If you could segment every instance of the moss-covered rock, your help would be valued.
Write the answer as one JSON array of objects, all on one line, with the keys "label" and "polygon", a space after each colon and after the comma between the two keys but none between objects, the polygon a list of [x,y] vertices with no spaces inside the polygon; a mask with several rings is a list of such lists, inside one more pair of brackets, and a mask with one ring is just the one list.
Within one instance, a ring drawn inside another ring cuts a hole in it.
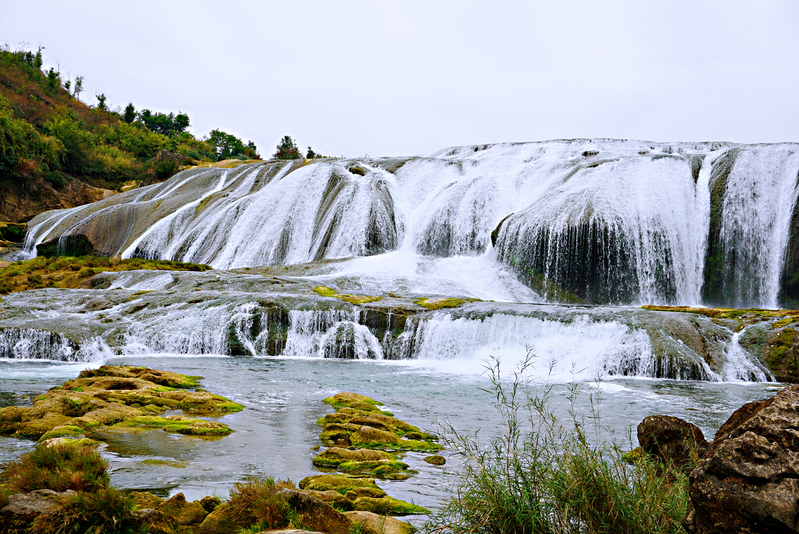
[{"label": "moss-covered rock", "polygon": [[350,407],[361,410],[370,411],[378,410],[377,406],[382,406],[383,403],[357,393],[349,392],[340,392],[335,395],[323,399],[323,402],[328,404],[337,409],[345,407]]},{"label": "moss-covered rock", "polygon": [[160,417],[165,411],[179,409],[191,414],[205,414],[217,416],[241,410],[242,406],[223,397],[201,390],[188,390],[198,386],[198,377],[140,367],[118,366],[103,366],[98,369],[83,371],[79,377],[36,397],[31,407],[7,407],[0,411],[0,434],[39,439],[48,439],[61,436],[78,436],[108,428],[133,430],[158,429],[193,436],[210,437],[227,435],[233,431],[222,423],[175,415]]},{"label": "moss-covered rock", "polygon": [[426,463],[433,465],[440,466],[446,464],[446,460],[443,456],[439,455],[431,455],[423,458]]},{"label": "moss-covered rock", "polygon": [[153,416],[139,416],[116,424],[111,428],[130,428],[159,429],[167,432],[183,434],[183,435],[207,437],[224,436],[232,433],[232,429],[222,423],[186,417],[178,415],[170,415],[165,417]]},{"label": "moss-covered rock", "polygon": [[408,470],[408,464],[400,461],[393,455],[383,451],[367,449],[346,449],[332,446],[315,457],[313,463],[314,467],[336,469],[346,473],[368,475],[383,479],[399,480],[407,478],[416,472]]},{"label": "moss-covered rock", "polygon": [[321,296],[326,297],[338,298],[339,299],[354,304],[362,304],[379,301],[383,298],[379,296],[353,295],[351,294],[341,294],[326,286],[318,286],[314,288],[314,292]]},{"label": "moss-covered rock", "polygon": [[406,522],[387,516],[365,511],[349,511],[344,513],[359,530],[363,534],[412,534],[416,531],[413,526]]},{"label": "moss-covered rock", "polygon": [[763,360],[778,381],[795,383],[799,381],[799,333],[796,328],[788,327],[783,327],[772,331],[768,337],[766,347],[766,352]]},{"label": "moss-covered rock", "polygon": [[319,498],[330,500],[326,501],[331,503],[330,492],[334,492],[345,497],[353,510],[368,511],[380,514],[391,515],[428,514],[429,510],[419,506],[388,496],[385,491],[378,487],[373,478],[351,476],[347,475],[318,475],[303,478],[299,484],[300,488],[314,493]]},{"label": "moss-covered rock", "polygon": [[200,524],[205,518],[209,514],[198,501],[187,501],[183,493],[179,493],[160,503],[157,509],[167,515],[173,517],[175,522],[179,525],[187,525]]}]

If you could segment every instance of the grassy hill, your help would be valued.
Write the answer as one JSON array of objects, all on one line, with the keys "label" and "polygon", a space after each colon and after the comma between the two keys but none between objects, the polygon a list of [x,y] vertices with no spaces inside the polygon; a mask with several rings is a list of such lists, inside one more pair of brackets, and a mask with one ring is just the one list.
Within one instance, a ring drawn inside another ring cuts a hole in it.
[{"label": "grassy hill", "polygon": [[107,109],[104,95],[98,95],[98,105],[92,108],[79,100],[83,79],[63,80],[60,74],[52,69],[44,71],[41,52],[15,51],[0,47],[0,194],[14,194],[22,196],[45,196],[45,190],[62,190],[75,179],[95,187],[118,190],[127,181],[149,182],[165,179],[179,170],[181,166],[232,158],[251,159],[259,157],[254,143],[245,144],[233,136],[214,130],[207,140],[198,139],[188,132],[189,118],[186,114],[160,113],[142,110],[139,114],[130,103],[123,114]]}]

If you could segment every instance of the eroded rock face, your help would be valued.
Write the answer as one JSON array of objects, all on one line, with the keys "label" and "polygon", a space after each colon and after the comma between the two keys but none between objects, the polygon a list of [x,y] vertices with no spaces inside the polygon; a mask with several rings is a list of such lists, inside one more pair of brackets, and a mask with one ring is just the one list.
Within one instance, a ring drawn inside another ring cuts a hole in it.
[{"label": "eroded rock face", "polygon": [[717,433],[707,452],[690,475],[690,497],[689,512],[683,523],[687,531],[693,534],[716,534],[768,532],[773,534],[794,533],[799,529],[799,385],[781,391],[771,399],[749,403],[736,411]]}]

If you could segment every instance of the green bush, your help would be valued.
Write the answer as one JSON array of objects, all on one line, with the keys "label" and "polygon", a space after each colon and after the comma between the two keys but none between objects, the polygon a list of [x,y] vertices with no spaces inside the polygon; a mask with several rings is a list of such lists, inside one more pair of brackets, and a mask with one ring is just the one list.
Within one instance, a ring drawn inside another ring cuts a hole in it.
[{"label": "green bush", "polygon": [[57,172],[53,171],[49,172],[45,175],[45,180],[51,184],[52,184],[54,188],[59,189],[63,188],[66,184],[66,182],[61,174]]},{"label": "green bush", "polygon": [[48,446],[39,445],[32,451],[23,455],[19,460],[8,465],[4,473],[8,487],[16,492],[28,492],[39,489],[49,489],[59,492],[71,489],[77,491],[96,491],[109,485],[109,477],[107,470],[107,462],[91,447],[68,445]]},{"label": "green bush", "polygon": [[[466,436],[450,428],[449,446],[466,458],[466,467],[459,480],[455,495],[423,528],[424,532],[558,534],[674,534],[682,532],[680,521],[685,514],[688,498],[688,477],[674,467],[657,465],[645,458],[634,465],[626,464],[620,448],[614,445],[594,445],[587,440],[582,423],[572,409],[572,421],[564,426],[548,407],[549,390],[539,397],[524,396],[521,376],[534,357],[531,352],[510,387],[500,381],[498,361],[489,367],[499,416],[503,422],[503,432],[485,446],[474,436]],[[573,403],[577,391],[573,388],[569,400]],[[519,413],[529,413],[529,420],[524,421]]]},{"label": "green bush", "polygon": [[156,178],[160,179],[164,179],[170,177],[175,173],[177,169],[177,165],[174,161],[170,160],[165,160],[156,164],[154,171]]}]

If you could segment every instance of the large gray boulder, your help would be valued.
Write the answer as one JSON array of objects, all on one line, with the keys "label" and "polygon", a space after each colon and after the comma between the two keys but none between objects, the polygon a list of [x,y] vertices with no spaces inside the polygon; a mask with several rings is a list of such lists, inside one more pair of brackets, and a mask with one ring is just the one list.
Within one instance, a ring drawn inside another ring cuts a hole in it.
[{"label": "large gray boulder", "polygon": [[719,430],[705,455],[690,474],[690,500],[688,514],[682,524],[690,534],[767,533],[773,534],[794,533],[799,530],[799,385],[784,389],[772,398],[746,404],[734,413]]}]

